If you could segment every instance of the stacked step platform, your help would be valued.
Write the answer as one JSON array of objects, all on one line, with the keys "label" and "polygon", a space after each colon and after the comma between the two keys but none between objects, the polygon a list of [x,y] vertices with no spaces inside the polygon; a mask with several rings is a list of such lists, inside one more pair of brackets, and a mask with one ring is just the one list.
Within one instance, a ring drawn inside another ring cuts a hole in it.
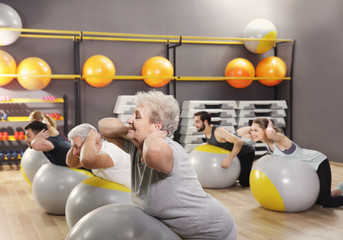
[{"label": "stacked step platform", "polygon": [[[276,126],[282,129],[286,129],[286,114],[287,106],[286,101],[282,100],[237,101],[234,100],[189,100],[182,103],[180,118],[179,137],[178,142],[185,148],[188,153],[192,151],[196,147],[206,142],[204,134],[197,131],[194,125],[194,113],[201,111],[206,111],[210,113],[212,118],[212,124],[223,127],[233,134],[236,134],[236,130],[242,127],[251,125],[252,120],[258,117],[264,117],[272,119],[275,125]],[[119,120],[126,124],[128,119],[132,114],[135,107],[133,95],[120,95],[117,99],[113,112]],[[254,144],[256,151],[256,156],[258,157],[266,153],[266,148],[263,143],[259,142]],[[243,140],[249,141],[247,138]]]}]

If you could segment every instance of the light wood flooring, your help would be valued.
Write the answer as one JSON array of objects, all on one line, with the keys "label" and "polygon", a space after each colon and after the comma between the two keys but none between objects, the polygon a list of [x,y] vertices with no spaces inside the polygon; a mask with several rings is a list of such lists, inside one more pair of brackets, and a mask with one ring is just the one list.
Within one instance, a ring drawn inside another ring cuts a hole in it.
[{"label": "light wood flooring", "polygon": [[[343,207],[332,209],[325,209],[317,205],[313,206],[310,210],[300,213],[282,213],[270,211],[263,208],[256,202],[249,189],[236,186],[230,188],[217,190],[211,189],[205,190],[225,205],[231,212],[235,220],[238,232],[238,240],[300,240],[304,239],[319,240],[339,240],[343,239]],[[0,240],[64,240],[69,230],[64,216],[47,215],[36,203],[33,198],[31,186],[23,179],[18,166],[0,166]],[[343,180],[343,164],[332,163],[333,187],[336,187],[338,182]]]}]

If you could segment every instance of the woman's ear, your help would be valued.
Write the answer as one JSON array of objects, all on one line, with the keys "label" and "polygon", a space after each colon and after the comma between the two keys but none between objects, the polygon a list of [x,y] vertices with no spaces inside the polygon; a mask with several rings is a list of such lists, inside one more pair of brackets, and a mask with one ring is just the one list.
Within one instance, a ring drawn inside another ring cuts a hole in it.
[{"label": "woman's ear", "polygon": [[159,131],[162,129],[163,125],[163,123],[161,122],[157,122],[159,123],[155,123],[155,128],[158,132]]}]

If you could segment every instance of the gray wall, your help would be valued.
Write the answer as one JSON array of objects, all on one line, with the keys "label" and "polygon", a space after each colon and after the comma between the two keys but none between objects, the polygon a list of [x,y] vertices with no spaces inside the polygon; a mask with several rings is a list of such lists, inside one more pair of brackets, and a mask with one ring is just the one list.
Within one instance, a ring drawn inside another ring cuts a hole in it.
[{"label": "gray wall", "polygon": [[[46,0],[7,0],[3,2],[15,8],[22,18],[24,28],[130,33],[228,37],[240,37],[244,28],[248,22],[260,17],[269,19],[277,26],[279,38],[290,38],[296,40],[293,79],[293,138],[300,146],[321,150],[333,161],[343,162],[339,139],[343,132],[341,125],[343,97],[340,93],[343,89],[341,65],[343,67],[342,48],[339,43],[343,36],[341,25],[343,18],[343,3],[339,0],[318,1],[304,0],[259,0],[176,0],[172,1],[158,0],[62,0],[58,1]],[[248,52],[241,46],[222,46],[186,45],[177,48],[176,74],[183,76],[222,76],[227,62],[236,57],[244,57],[250,60],[256,65],[262,57]],[[150,57],[157,55],[166,56],[165,44],[91,41],[84,41],[81,45],[81,65],[89,57],[95,54],[102,54],[112,59],[118,75],[139,75],[143,63]],[[19,62],[26,57],[35,56],[40,57],[47,61],[55,74],[73,74],[73,43],[69,40],[36,39],[20,38],[14,44],[0,48],[10,53]],[[82,122],[88,122],[95,125],[100,118],[111,116],[117,96],[134,94],[139,90],[151,90],[143,81],[131,81],[116,80],[104,88],[94,88],[81,81]],[[225,82],[177,82],[176,97],[180,103],[187,99],[235,99],[274,99],[275,89],[266,87],[256,82],[246,89],[238,90],[231,87]],[[40,91],[26,91],[14,80],[0,89],[0,95],[10,95],[14,97],[28,97],[46,95],[61,96],[65,93],[69,98],[70,127],[74,121],[73,80],[52,80],[48,87]],[[277,90],[281,95],[287,83],[282,83]],[[159,89],[168,93],[168,88],[164,87]]]}]

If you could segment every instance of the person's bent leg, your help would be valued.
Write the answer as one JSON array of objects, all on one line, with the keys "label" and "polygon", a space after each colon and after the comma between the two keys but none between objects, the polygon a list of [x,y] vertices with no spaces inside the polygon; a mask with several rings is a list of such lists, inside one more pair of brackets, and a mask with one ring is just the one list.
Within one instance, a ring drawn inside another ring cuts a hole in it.
[{"label": "person's bent leg", "polygon": [[336,207],[343,206],[343,196],[331,196],[331,170],[330,165],[328,160],[327,159],[321,163],[318,168],[317,173],[319,178],[320,184],[320,190],[318,198],[316,203],[321,205],[326,208],[331,208]]},{"label": "person's bent leg", "polygon": [[238,179],[241,186],[245,187],[249,187],[250,185],[249,181],[250,175],[251,170],[255,156],[255,152],[252,152],[248,153],[241,155],[238,156],[241,166],[241,171]]}]

